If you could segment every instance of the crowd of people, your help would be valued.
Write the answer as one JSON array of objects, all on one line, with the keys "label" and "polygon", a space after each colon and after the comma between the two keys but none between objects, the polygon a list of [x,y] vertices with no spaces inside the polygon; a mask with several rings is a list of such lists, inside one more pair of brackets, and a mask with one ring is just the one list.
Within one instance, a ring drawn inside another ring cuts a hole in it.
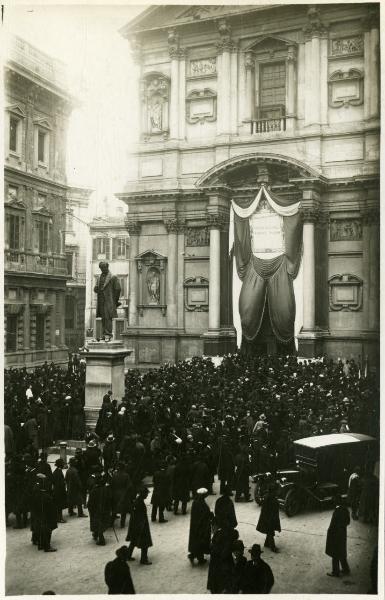
[{"label": "crowd of people", "polygon": [[[116,569],[120,568],[119,559],[132,560],[135,547],[141,550],[140,564],[149,565],[148,551],[152,543],[145,502],[149,492],[143,482],[148,475],[152,477],[151,520],[166,523],[168,514],[191,513],[188,560],[203,564],[210,553],[208,588],[214,593],[230,592],[263,593],[254,590],[257,570],[264,570],[265,594],[272,588],[274,578],[261,558],[262,549],[255,543],[247,562],[239,535],[231,494],[235,492],[234,501],[251,501],[250,478],[256,472],[272,472],[294,464],[293,440],[324,433],[360,432],[379,437],[379,389],[375,374],[362,374],[355,361],[299,361],[293,356],[250,357],[237,354],[225,356],[217,367],[210,359],[198,357],[144,373],[134,369],[126,374],[124,398],[114,399],[111,390],[103,398],[95,431],[86,430],[84,414],[85,367],[77,357],[72,357],[66,370],[46,364],[33,371],[10,369],[5,375],[6,515],[15,514],[17,528],[31,527],[33,544],[45,552],[55,551],[51,544],[51,534],[64,519],[63,510],[67,508],[69,517],[89,517],[91,534],[97,545],[105,545],[104,531],[114,526],[119,515],[122,529],[130,515],[126,539],[129,543],[116,558]],[[257,528],[266,535],[265,546],[275,553],[274,532],[279,530],[279,512],[273,489],[269,489]],[[86,439],[85,448],[78,448],[67,466],[58,458],[53,473],[47,461],[47,447],[61,439]],[[362,475],[359,471],[349,481],[355,494],[353,518],[361,517],[358,495],[363,493]],[[212,493],[215,475],[219,479],[221,495],[212,514],[204,499]],[[376,520],[377,514],[365,514],[363,519]],[[105,578],[111,580],[111,566]]]}]

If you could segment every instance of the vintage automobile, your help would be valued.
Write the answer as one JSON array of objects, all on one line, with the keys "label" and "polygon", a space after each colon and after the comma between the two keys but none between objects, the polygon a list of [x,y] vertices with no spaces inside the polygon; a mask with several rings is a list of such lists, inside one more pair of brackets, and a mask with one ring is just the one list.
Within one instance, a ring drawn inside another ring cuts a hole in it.
[{"label": "vintage automobile", "polygon": [[372,472],[378,459],[378,443],[376,439],[367,435],[355,433],[337,433],[308,437],[294,441],[296,467],[292,469],[278,470],[275,474],[267,473],[260,473],[254,476],[255,488],[254,496],[257,503],[261,504],[268,487],[274,484],[279,502],[289,517],[296,515],[306,506],[320,506],[330,503],[335,494],[346,495],[349,477],[355,467],[360,466],[363,470]]}]

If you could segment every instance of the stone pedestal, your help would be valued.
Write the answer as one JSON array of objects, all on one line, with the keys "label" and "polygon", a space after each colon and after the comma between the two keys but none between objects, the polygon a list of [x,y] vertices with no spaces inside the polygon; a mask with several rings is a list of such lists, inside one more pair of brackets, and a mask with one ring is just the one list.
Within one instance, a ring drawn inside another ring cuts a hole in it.
[{"label": "stone pedestal", "polygon": [[222,328],[217,330],[210,330],[202,335],[203,343],[203,351],[205,356],[222,356],[229,353],[235,353],[237,348],[237,343],[236,332],[234,328]]},{"label": "stone pedestal", "polygon": [[124,359],[131,354],[131,350],[126,349],[121,341],[99,342],[88,342],[85,350],[82,355],[86,362],[85,410],[87,426],[95,426],[98,416],[98,412],[101,407],[103,396],[110,390],[112,390],[113,398],[120,401],[125,392],[124,371]]}]

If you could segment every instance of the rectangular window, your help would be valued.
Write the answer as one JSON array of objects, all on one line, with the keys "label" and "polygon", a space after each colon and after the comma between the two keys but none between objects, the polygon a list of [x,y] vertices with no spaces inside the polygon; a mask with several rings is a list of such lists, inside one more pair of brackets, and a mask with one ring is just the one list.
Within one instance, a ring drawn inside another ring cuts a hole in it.
[{"label": "rectangular window", "polygon": [[70,277],[73,277],[73,254],[72,252],[68,253],[70,252],[66,253],[67,267],[67,272]]},{"label": "rectangular window", "polygon": [[18,318],[17,315],[8,315],[6,319],[6,352],[15,352],[17,349],[17,322]]},{"label": "rectangular window", "polygon": [[12,250],[20,250],[20,217],[13,214],[8,214],[8,225],[9,229],[8,232],[9,248]]},{"label": "rectangular window", "polygon": [[286,67],[285,63],[275,63],[271,64],[261,65],[259,85],[260,91],[259,102],[260,112],[260,118],[276,118],[282,116],[284,111],[286,95]]},{"label": "rectangular window", "polygon": [[36,314],[36,349],[39,350],[43,350],[45,346],[45,316],[43,315],[38,314],[37,316]]},{"label": "rectangular window", "polygon": [[68,329],[75,329],[75,316],[76,306],[75,299],[71,296],[66,296],[65,299],[65,328]]},{"label": "rectangular window", "polygon": [[40,221],[38,225],[39,229],[39,252],[45,254],[48,252],[48,234],[49,226],[48,222],[42,221]]},{"label": "rectangular window", "polygon": [[116,246],[116,258],[121,259],[126,258],[126,242],[125,238],[118,238],[115,240]]},{"label": "rectangular window", "polygon": [[44,163],[46,162],[46,139],[47,135],[45,131],[39,130],[38,133],[38,161]]},{"label": "rectangular window", "polygon": [[19,149],[19,142],[18,137],[19,131],[20,121],[17,117],[10,116],[10,120],[9,143],[9,150],[13,152],[18,153]]}]

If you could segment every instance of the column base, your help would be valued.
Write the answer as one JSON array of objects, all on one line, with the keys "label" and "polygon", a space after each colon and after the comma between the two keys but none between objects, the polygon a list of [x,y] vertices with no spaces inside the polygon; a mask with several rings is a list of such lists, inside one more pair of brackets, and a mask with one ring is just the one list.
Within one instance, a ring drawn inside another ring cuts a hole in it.
[{"label": "column base", "polygon": [[205,356],[222,356],[231,353],[235,353],[237,349],[237,338],[235,328],[222,328],[217,330],[209,330],[201,336],[203,340],[203,351]]},{"label": "column base", "polygon": [[311,330],[306,331],[302,329],[297,337],[298,341],[298,356],[306,358],[315,358],[321,356],[323,353],[323,345],[324,337],[327,332],[322,332]]}]

